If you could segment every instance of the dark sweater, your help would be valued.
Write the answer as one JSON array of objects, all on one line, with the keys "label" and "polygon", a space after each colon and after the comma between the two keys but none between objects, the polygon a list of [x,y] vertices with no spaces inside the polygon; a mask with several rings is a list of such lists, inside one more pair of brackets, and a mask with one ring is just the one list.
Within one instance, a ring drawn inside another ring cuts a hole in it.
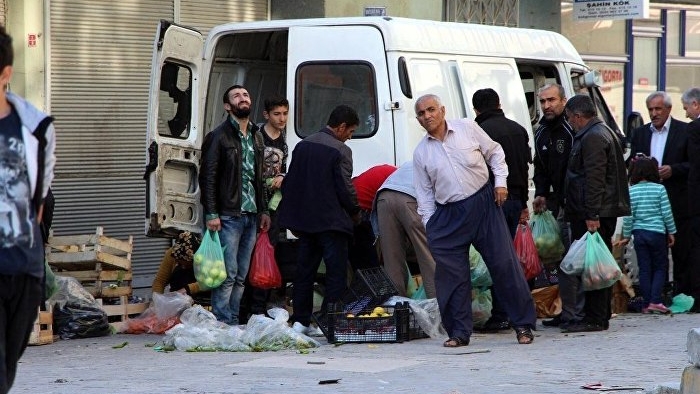
[{"label": "dark sweater", "polygon": [[528,198],[528,167],[531,160],[531,154],[528,139],[527,131],[518,123],[505,117],[502,109],[486,110],[478,115],[475,120],[486,133],[503,148],[506,163],[508,167],[507,187],[509,196],[514,199],[518,199],[526,203]]}]

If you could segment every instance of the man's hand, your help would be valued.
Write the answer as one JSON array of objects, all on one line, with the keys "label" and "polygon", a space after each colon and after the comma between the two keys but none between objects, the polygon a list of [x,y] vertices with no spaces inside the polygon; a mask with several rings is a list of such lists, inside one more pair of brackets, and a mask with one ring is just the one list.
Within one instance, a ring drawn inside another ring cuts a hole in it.
[{"label": "man's hand", "polygon": [[597,231],[600,226],[600,224],[599,220],[586,220],[586,225],[589,232],[593,233]]},{"label": "man's hand", "polygon": [[207,221],[206,225],[209,230],[214,231],[220,231],[222,227],[221,222],[219,218],[215,218]]},{"label": "man's hand", "polygon": [[276,190],[281,188],[282,183],[284,179],[284,176],[281,174],[279,174],[273,178],[272,179],[270,186],[273,190]]},{"label": "man's hand", "polygon": [[495,201],[498,206],[502,206],[505,201],[506,201],[508,194],[507,188],[503,187],[496,187],[495,190]]},{"label": "man's hand", "polygon": [[675,242],[675,236],[672,234],[668,234],[667,237],[668,243],[668,247],[670,247],[674,246]]},{"label": "man's hand", "polygon": [[546,199],[544,196],[536,196],[532,204],[534,213],[539,214],[543,213],[547,210]]},{"label": "man's hand", "polygon": [[616,240],[612,242],[612,246],[616,247],[619,246],[624,246],[628,244],[629,240],[629,238],[621,238],[618,240]]},{"label": "man's hand", "polygon": [[260,218],[260,227],[261,231],[265,232],[269,230],[271,222],[270,216],[266,214],[262,214]]},{"label": "man's hand", "polygon": [[662,181],[670,178],[672,175],[672,169],[670,165],[663,165],[659,167],[659,175]]},{"label": "man's hand", "polygon": [[528,208],[524,208],[521,212],[519,220],[520,225],[521,224],[527,224],[529,219],[529,212]]}]

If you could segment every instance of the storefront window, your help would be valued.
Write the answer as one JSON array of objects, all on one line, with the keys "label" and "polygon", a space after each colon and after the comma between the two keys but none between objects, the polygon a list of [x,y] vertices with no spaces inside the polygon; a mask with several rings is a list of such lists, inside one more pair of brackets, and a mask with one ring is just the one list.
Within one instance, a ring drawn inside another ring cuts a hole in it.
[{"label": "storefront window", "polygon": [[676,11],[669,11],[667,15],[667,46],[666,48],[668,56],[680,56],[680,12]]},{"label": "storefront window", "polygon": [[617,63],[597,62],[586,62],[589,67],[594,70],[598,70],[601,74],[603,81],[603,85],[599,88],[617,124],[622,125],[624,106],[624,85],[625,75],[624,64]]},{"label": "storefront window", "polygon": [[685,39],[686,47],[686,55],[700,56],[700,12],[696,11],[688,11],[686,14],[686,35]]},{"label": "storefront window", "polygon": [[625,39],[626,35],[625,30],[625,20],[619,20],[577,21],[573,21],[573,4],[570,2],[562,2],[561,33],[570,40],[579,53],[601,55],[622,55],[626,54]]},{"label": "storefront window", "polygon": [[700,69],[697,65],[679,64],[669,64],[667,67],[667,71],[666,80],[667,78],[666,92],[671,96],[673,105],[671,114],[674,118],[682,120],[685,119],[685,115],[680,98],[684,91],[691,87],[700,86]]}]

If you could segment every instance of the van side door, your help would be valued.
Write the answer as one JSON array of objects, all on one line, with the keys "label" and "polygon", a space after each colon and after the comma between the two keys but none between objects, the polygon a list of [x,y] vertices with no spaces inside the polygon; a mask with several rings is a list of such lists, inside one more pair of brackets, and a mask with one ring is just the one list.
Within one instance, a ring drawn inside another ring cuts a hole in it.
[{"label": "van side door", "polygon": [[395,109],[391,101],[388,72],[384,42],[381,32],[375,26],[292,26],[289,31],[289,44],[287,72],[287,96],[290,102],[290,110],[288,126],[288,142],[290,153],[300,140],[322,129],[326,124],[331,111],[339,104],[349,105],[358,112],[360,124],[348,144],[353,151],[354,173],[358,174],[379,163],[395,164],[393,117],[392,113]]},{"label": "van side door", "polygon": [[200,112],[197,105],[201,96],[200,77],[202,60],[203,40],[200,32],[162,20],[159,25],[154,44],[148,109],[146,167],[144,178],[147,182],[146,195],[145,230],[147,236],[170,237],[182,231],[201,232],[203,224],[199,199],[198,174],[202,136],[200,134]]}]

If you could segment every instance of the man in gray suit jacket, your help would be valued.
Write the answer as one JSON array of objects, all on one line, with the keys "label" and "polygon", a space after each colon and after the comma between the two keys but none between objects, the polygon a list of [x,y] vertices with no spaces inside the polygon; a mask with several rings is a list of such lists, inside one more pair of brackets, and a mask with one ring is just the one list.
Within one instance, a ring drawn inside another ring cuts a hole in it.
[{"label": "man in gray suit jacket", "polygon": [[639,153],[656,158],[660,165],[659,174],[668,195],[677,229],[676,241],[672,249],[674,290],[676,294],[681,290],[685,272],[689,262],[690,240],[690,218],[688,210],[688,178],[689,168],[687,123],[674,119],[670,115],[672,104],[670,96],[666,92],[658,91],[651,94],[645,99],[651,122],[633,130],[631,137],[631,145],[630,158]]}]

